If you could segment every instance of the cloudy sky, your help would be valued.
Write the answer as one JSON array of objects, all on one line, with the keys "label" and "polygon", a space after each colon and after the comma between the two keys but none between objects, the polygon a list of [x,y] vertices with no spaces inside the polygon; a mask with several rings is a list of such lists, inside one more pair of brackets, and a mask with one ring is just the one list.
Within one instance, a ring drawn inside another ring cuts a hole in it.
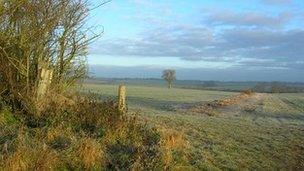
[{"label": "cloudy sky", "polygon": [[112,1],[92,12],[89,21],[91,25],[98,26],[95,31],[99,32],[104,28],[104,33],[102,37],[90,46],[89,64],[95,76],[106,77],[137,77],[141,78],[152,77],[159,78],[163,69],[171,68],[177,70],[177,78],[183,79],[248,81],[252,80],[269,81],[277,80],[284,81],[304,81],[304,0],[189,0],[185,1],[179,0],[112,0]]}]

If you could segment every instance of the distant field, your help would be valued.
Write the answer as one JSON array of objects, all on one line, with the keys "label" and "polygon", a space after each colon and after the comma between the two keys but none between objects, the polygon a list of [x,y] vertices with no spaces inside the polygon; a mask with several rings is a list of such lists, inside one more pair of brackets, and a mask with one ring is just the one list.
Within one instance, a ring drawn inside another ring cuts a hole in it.
[{"label": "distant field", "polygon": [[[129,108],[132,111],[140,111],[140,116],[150,124],[170,130],[175,130],[184,136],[188,143],[187,147],[184,149],[187,154],[187,163],[184,163],[185,167],[194,169],[221,170],[304,170],[304,94],[257,94],[235,105],[219,108],[216,115],[212,117],[184,110],[180,110],[175,107],[185,104],[194,104],[228,97],[237,94],[229,92],[183,89],[177,88],[169,90],[164,86],[151,86],[127,85],[127,93]],[[84,91],[91,91],[100,94],[103,98],[112,97],[116,97],[118,84],[101,84],[91,83],[84,86]],[[248,112],[243,109],[248,105],[255,106],[255,111]]]},{"label": "distant field", "polygon": [[[211,91],[207,91],[187,89],[183,89],[177,88],[168,90],[165,85],[164,87],[155,87],[138,86],[130,85],[132,86],[127,85],[127,99],[129,103],[130,107],[145,107],[157,110],[162,109],[171,105],[175,105],[187,103],[193,103],[197,102],[213,100],[226,97],[235,94],[231,92]],[[86,84],[84,88],[85,90],[89,90],[96,93],[100,94],[104,97],[116,97],[117,93],[118,85],[94,84]]]},{"label": "distant field", "polygon": [[[271,92],[271,86],[276,85],[281,85],[281,91],[283,90],[291,93],[296,92],[304,92],[304,83],[280,82],[264,82],[248,81],[238,82],[232,81],[228,82],[218,81],[211,81],[189,80],[178,80],[174,81],[174,88],[192,89],[209,90],[227,91],[234,92],[240,92],[245,90],[258,88],[257,90],[260,92]],[[89,84],[103,84],[110,85],[125,84],[133,86],[158,87],[164,87],[168,85],[164,80],[152,78],[148,79],[132,78],[97,78],[95,79],[87,79],[85,82]]]},{"label": "distant field", "polygon": [[[206,89],[219,90],[223,90],[240,91],[252,88],[258,83],[256,82],[220,82],[208,81],[206,82],[210,84],[214,84],[213,86],[211,85],[207,85],[205,81],[193,80],[176,80],[174,83],[174,87],[178,88],[195,89]],[[85,81],[89,84],[100,84],[115,85],[124,83],[129,85],[136,86],[157,87],[165,87],[168,85],[167,84],[164,80],[160,79],[109,79],[103,78],[105,79],[90,79]]]}]

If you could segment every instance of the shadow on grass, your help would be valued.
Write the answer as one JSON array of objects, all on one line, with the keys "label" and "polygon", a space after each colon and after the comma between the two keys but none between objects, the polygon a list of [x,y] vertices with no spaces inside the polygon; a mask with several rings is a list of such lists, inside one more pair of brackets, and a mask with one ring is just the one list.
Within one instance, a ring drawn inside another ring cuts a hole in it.
[{"label": "shadow on grass", "polygon": [[150,108],[158,110],[167,111],[175,111],[179,109],[183,106],[189,105],[193,105],[194,103],[183,102],[179,101],[172,101],[162,100],[158,100],[151,98],[133,97],[128,97],[127,99],[130,105],[136,105],[138,106]]}]

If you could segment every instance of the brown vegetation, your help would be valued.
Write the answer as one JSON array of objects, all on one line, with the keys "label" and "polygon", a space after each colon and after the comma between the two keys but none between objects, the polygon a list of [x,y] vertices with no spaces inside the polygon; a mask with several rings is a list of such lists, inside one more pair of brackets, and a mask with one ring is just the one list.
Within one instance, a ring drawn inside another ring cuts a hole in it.
[{"label": "brown vegetation", "polygon": [[210,102],[199,104],[195,106],[190,109],[192,112],[199,113],[208,114],[206,115],[212,116],[216,115],[216,109],[222,107],[229,106],[237,104],[242,101],[247,99],[253,95],[253,93],[251,90],[247,90],[242,93],[238,95],[233,96],[228,98],[216,100]]},{"label": "brown vegetation", "polygon": [[27,170],[81,169],[91,170],[98,169],[138,169],[136,170],[149,169],[154,170],[174,167],[176,163],[175,157],[178,150],[180,155],[183,148],[183,138],[179,133],[169,134],[168,131],[161,133],[156,129],[142,123],[137,118],[135,114],[133,117],[122,115],[118,110],[117,103],[112,101],[102,102],[93,96],[84,94],[78,95],[65,95],[71,99],[80,99],[75,104],[52,100],[48,104],[45,109],[41,111],[41,115],[24,115],[21,113],[12,113],[7,110],[0,112],[3,117],[0,117],[1,124],[0,125],[0,147],[5,150],[0,150],[0,169]]}]

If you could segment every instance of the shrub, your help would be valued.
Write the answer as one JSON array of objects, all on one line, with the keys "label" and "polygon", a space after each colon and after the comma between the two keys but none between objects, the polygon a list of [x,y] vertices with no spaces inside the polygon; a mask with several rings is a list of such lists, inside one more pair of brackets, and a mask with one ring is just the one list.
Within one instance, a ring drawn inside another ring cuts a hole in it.
[{"label": "shrub", "polygon": [[253,94],[253,90],[249,89],[248,90],[244,90],[243,93],[244,94],[248,95],[252,95]]}]

